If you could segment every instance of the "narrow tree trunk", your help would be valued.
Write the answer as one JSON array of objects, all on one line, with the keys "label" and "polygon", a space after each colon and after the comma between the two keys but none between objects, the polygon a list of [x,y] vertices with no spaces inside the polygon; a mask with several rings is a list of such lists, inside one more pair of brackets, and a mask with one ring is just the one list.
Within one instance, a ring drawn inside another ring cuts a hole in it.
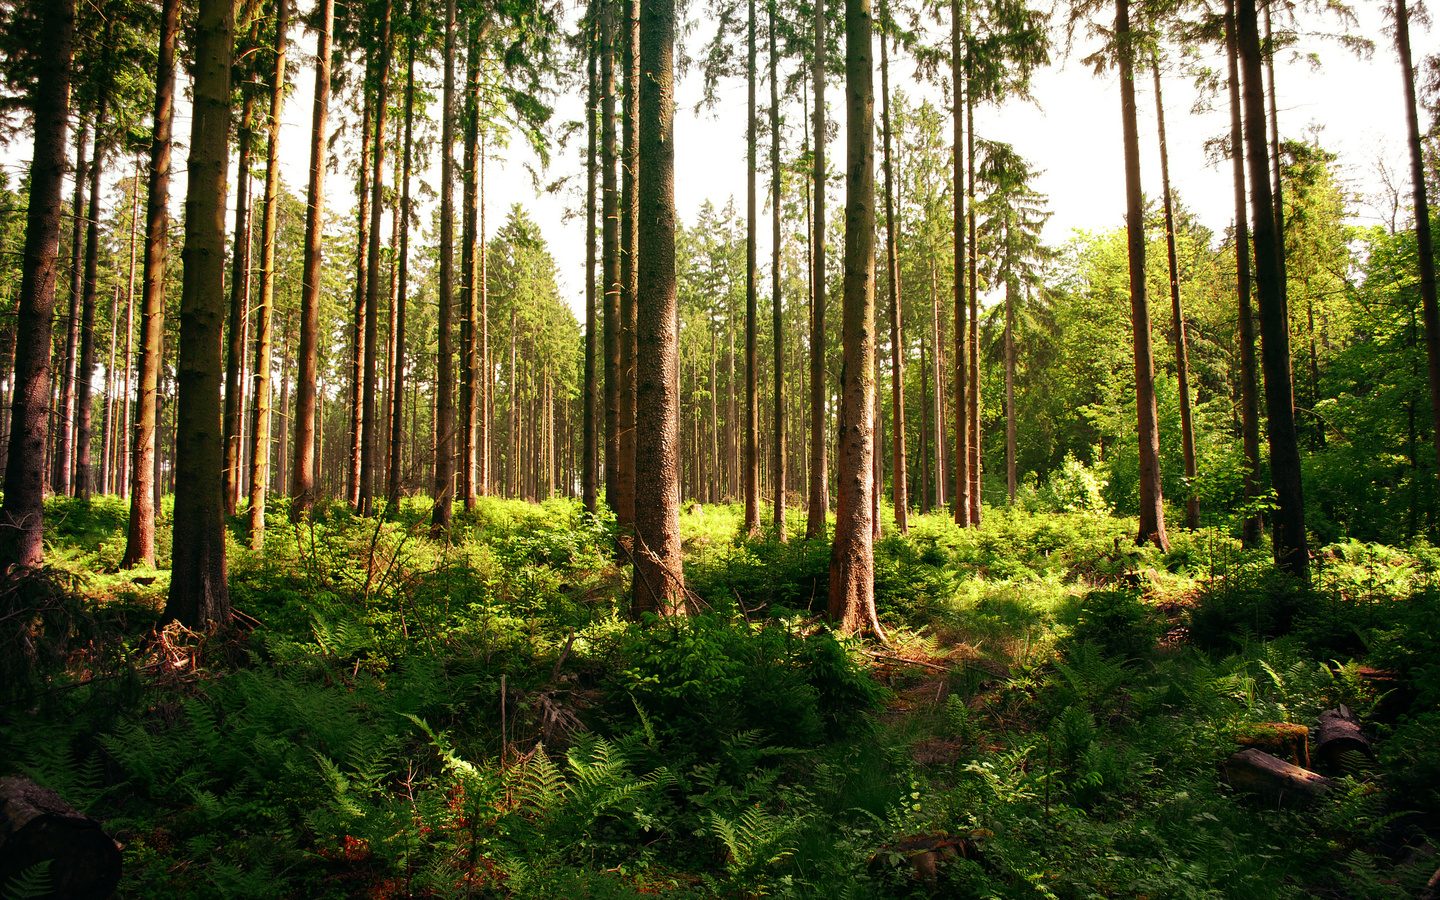
[{"label": "narrow tree trunk", "polygon": [[273,337],[279,185],[279,136],[285,84],[286,61],[288,46],[288,0],[276,0],[275,60],[271,86],[261,249],[261,296],[257,311],[254,377],[254,418],[251,433],[248,534],[250,549],[258,551],[263,549],[266,504],[270,473],[272,411],[271,358],[273,354]]},{"label": "narrow tree trunk", "polygon": [[351,361],[349,448],[347,475],[347,500],[353,506],[359,506],[361,449],[364,426],[363,412],[364,364],[367,351],[367,305],[371,209],[370,175],[373,134],[384,132],[373,127],[376,103],[369,86],[376,71],[372,52],[367,52],[365,80],[362,85],[363,108],[360,135],[360,156],[356,182],[357,200],[355,286],[353,323],[353,357]]},{"label": "narrow tree trunk", "polygon": [[1276,225],[1270,181],[1266,171],[1267,151],[1259,37],[1254,0],[1239,0],[1236,12],[1239,59],[1242,67],[1245,111],[1246,149],[1250,166],[1252,222],[1255,248],[1255,278],[1260,311],[1260,330],[1272,482],[1279,504],[1271,523],[1275,562],[1279,569],[1303,581],[1309,580],[1308,553],[1298,442],[1295,427],[1288,324],[1282,288],[1285,272],[1281,233]]},{"label": "narrow tree trunk", "polygon": [[161,370],[163,362],[164,306],[164,285],[168,251],[168,208],[175,80],[175,54],[180,25],[180,0],[164,0],[161,16],[153,134],[150,154],[145,252],[142,279],[142,304],[137,381],[137,410],[132,453],[131,506],[123,568],[155,564],[156,469]]},{"label": "narrow tree trunk", "polygon": [[[931,511],[929,486],[931,477],[929,425],[929,368],[927,360],[927,345],[922,328],[920,344],[920,390],[921,412],[919,418],[919,440],[920,462],[919,482],[920,514],[924,515]],[[932,265],[932,282],[934,274]]]},{"label": "narrow tree trunk", "polygon": [[312,116],[309,179],[307,194],[304,270],[301,296],[299,366],[296,391],[296,439],[291,481],[291,517],[297,522],[310,516],[315,503],[318,456],[317,402],[320,294],[322,273],[325,152],[325,139],[330,93],[332,36],[334,28],[334,0],[319,0],[321,27],[317,40],[315,86]]},{"label": "narrow tree trunk", "polygon": [[133,356],[135,331],[134,260],[137,254],[138,234],[138,209],[139,165],[137,156],[136,183],[135,188],[136,198],[135,219],[132,223],[132,262],[126,312],[127,327],[125,344],[124,381],[121,404],[121,412],[116,430],[116,478],[117,490],[121,499],[128,499],[130,494],[129,488],[130,466],[129,452],[131,443],[129,432],[131,420],[131,398],[134,387],[133,376]]},{"label": "narrow tree trunk", "polygon": [[118,333],[117,328],[117,320],[119,308],[119,283],[113,289],[109,315],[111,327],[109,358],[106,368],[101,437],[102,444],[99,468],[99,479],[98,492],[102,495],[109,495],[112,469],[112,433],[115,386],[115,369]]},{"label": "narrow tree trunk", "polygon": [[[228,354],[226,369],[224,418],[224,476],[223,495],[227,515],[236,515],[241,488],[242,440],[245,389],[243,382],[244,359],[246,354],[250,274],[250,228],[251,204],[250,195],[254,94],[248,81],[240,86],[243,99],[241,118],[237,130],[236,205],[230,295]],[[258,33],[252,29],[250,44],[258,43]]]},{"label": "narrow tree trunk", "polygon": [[976,180],[974,112],[974,94],[972,90],[966,94],[967,117],[971,125],[967,135],[967,151],[969,175],[968,218],[969,239],[968,244],[969,268],[968,276],[969,288],[968,355],[969,362],[967,407],[968,411],[970,439],[967,458],[969,481],[970,526],[978,528],[981,524],[981,470],[980,451],[982,438],[980,424],[979,314],[978,297],[978,243],[976,233]]},{"label": "narrow tree trunk", "polygon": [[6,467],[5,488],[0,506],[0,569],[38,567],[43,560],[44,451],[48,429],[51,348],[61,223],[61,209],[70,96],[75,19],[74,0],[57,0],[39,7],[42,20],[36,82],[32,100],[34,138],[21,287],[19,296],[13,413]]},{"label": "narrow tree trunk", "polygon": [[[965,288],[966,230],[963,131],[965,83],[963,72],[968,52],[964,40],[968,35],[968,11],[962,13],[961,0],[951,0],[950,7],[952,22],[951,36],[952,136],[953,248],[954,273],[953,278],[956,421],[955,444],[956,471],[955,523],[963,528],[971,526],[970,483],[968,467],[969,419],[965,404],[969,379],[963,350],[968,318]],[[944,452],[937,452],[937,497],[942,497],[943,481],[938,464]],[[943,428],[937,426],[935,444],[937,449],[945,443]],[[937,380],[936,391],[938,408],[941,389]],[[935,347],[938,366],[939,345]]]},{"label": "narrow tree trunk", "polygon": [[69,307],[66,323],[67,333],[58,425],[59,431],[54,452],[55,468],[52,485],[55,494],[69,496],[71,489],[77,359],[79,343],[84,261],[82,235],[86,219],[86,186],[89,181],[88,173],[89,157],[85,154],[89,133],[89,122],[82,120],[76,143],[75,183],[73,205]]},{"label": "narrow tree trunk", "polygon": [[478,344],[476,352],[477,373],[476,390],[476,464],[475,487],[478,494],[486,497],[489,493],[489,461],[491,442],[491,400],[488,313],[488,262],[486,216],[485,172],[487,135],[482,133],[479,151],[479,231],[476,251],[478,275]]},{"label": "narrow tree trunk", "polygon": [[[930,318],[932,354],[931,358],[933,383],[935,388],[930,415],[933,429],[935,454],[933,487],[934,491],[933,505],[936,510],[946,509],[947,466],[944,415],[944,348],[940,325],[941,320],[939,294],[932,289],[931,296]],[[963,369],[964,363],[963,342],[957,338],[956,345],[956,366]],[[964,394],[959,394],[958,409],[964,410]]]},{"label": "narrow tree trunk", "polygon": [[1013,278],[1007,273],[1005,301],[1004,351],[1005,359],[1006,453],[1007,491],[1010,504],[1014,505],[1017,483],[1016,458],[1017,452],[1016,412],[1015,408],[1014,385],[1016,366],[1016,353],[1014,337],[1015,313]]},{"label": "narrow tree trunk", "polygon": [[1139,543],[1153,542],[1162,549],[1168,549],[1168,537],[1165,531],[1159,460],[1159,443],[1156,400],[1154,393],[1154,370],[1146,287],[1143,200],[1139,167],[1139,147],[1133,76],[1135,52],[1129,22],[1128,0],[1116,0],[1116,37],[1118,43],[1124,143],[1127,209],[1127,233],[1139,448]]},{"label": "narrow tree trunk", "polygon": [[812,71],[814,148],[812,176],[813,206],[811,264],[810,405],[810,463],[806,538],[824,536],[828,511],[828,467],[826,445],[825,305],[826,301],[825,276],[825,140],[826,122],[824,97],[826,44],[824,0],[816,0],[814,7],[814,58]]},{"label": "narrow tree trunk", "polygon": [[[95,139],[90,175],[88,226],[82,308],[80,354],[77,376],[76,393],[74,469],[72,487],[74,497],[88,499],[91,495],[91,469],[93,426],[92,386],[95,367],[95,349],[94,328],[97,303],[100,211],[99,194],[104,165],[102,134],[108,111],[108,86],[102,86],[95,121]],[[108,32],[104,40],[109,44]]]},{"label": "narrow tree trunk", "polygon": [[437,327],[437,352],[434,483],[435,506],[432,515],[431,534],[437,538],[448,533],[452,520],[455,473],[455,417],[453,395],[453,253],[454,187],[453,158],[455,105],[454,100],[456,37],[456,0],[446,0],[445,20],[443,104],[442,118],[440,194],[441,198]]},{"label": "narrow tree trunk", "polygon": [[612,512],[618,512],[620,495],[620,385],[621,371],[620,348],[620,290],[618,218],[619,214],[616,178],[615,94],[616,86],[614,67],[616,26],[613,3],[601,0],[600,28],[601,110],[602,254],[601,262],[604,315],[605,417],[605,502]]},{"label": "narrow tree trunk", "polygon": [[772,477],[773,499],[773,517],[777,540],[783,543],[788,537],[785,525],[785,509],[787,481],[784,356],[782,295],[781,290],[781,187],[779,97],[776,0],[767,0],[769,51],[768,57],[770,89],[772,243],[772,313],[774,384],[774,460]]},{"label": "narrow tree trunk", "polygon": [[1409,14],[1405,0],[1396,0],[1395,16],[1396,26],[1396,40],[1404,77],[1406,112],[1416,230],[1419,259],[1420,286],[1428,365],[1428,373],[1432,418],[1432,434],[1437,456],[1437,473],[1440,473],[1440,310],[1437,306],[1433,247],[1423,164],[1423,153],[1417,115],[1413,65],[1409,35]]},{"label": "narrow tree trunk", "polygon": [[677,297],[675,261],[673,49],[676,13],[673,0],[656,0],[641,9],[638,156],[638,179],[637,406],[636,499],[635,593],[633,613],[652,611],[666,616],[686,612],[679,525],[678,440],[679,423]]},{"label": "narrow tree trunk", "polygon": [[171,584],[163,620],[176,619],[193,628],[207,622],[224,627],[230,618],[221,481],[223,458],[221,435],[221,344],[225,312],[223,288],[225,255],[224,226],[228,134],[231,111],[231,73],[235,6],[228,0],[199,0],[196,24],[193,124],[189,155],[178,372],[179,381],[174,472],[186,489],[175,496]]},{"label": "narrow tree trunk", "polygon": [[1196,471],[1195,442],[1194,436],[1186,334],[1179,285],[1172,196],[1170,186],[1165,126],[1158,57],[1152,57],[1152,68],[1156,93],[1157,128],[1159,141],[1167,244],[1167,256],[1180,404],[1183,449],[1186,478],[1192,486],[1187,501],[1186,527],[1192,530],[1199,528],[1199,502],[1194,490]]},{"label": "narrow tree trunk", "polygon": [[598,89],[595,10],[592,4],[586,25],[588,73],[586,115],[587,137],[586,250],[585,315],[583,409],[583,452],[582,495],[585,509],[593,514],[597,511],[599,452],[597,440],[597,417],[599,401],[596,367],[596,314],[595,295],[596,257],[595,236],[597,164],[596,106]]},{"label": "narrow tree trunk", "polygon": [[747,194],[746,345],[746,407],[744,423],[744,500],[745,532],[755,538],[759,533],[760,501],[758,435],[759,422],[757,333],[758,329],[758,258],[757,235],[758,213],[757,190],[757,104],[756,97],[757,63],[756,17],[755,0],[749,0],[748,21]]},{"label": "narrow tree trunk", "polygon": [[868,627],[883,641],[885,637],[875,612],[872,515],[875,381],[874,218],[873,62],[871,44],[873,25],[870,0],[846,0],[847,193],[845,225],[845,268],[842,322],[844,362],[837,453],[837,519],[831,558],[828,614],[843,634]]},{"label": "narrow tree trunk", "polygon": [[402,452],[404,437],[404,408],[406,313],[408,280],[409,227],[411,214],[410,189],[414,109],[415,51],[413,38],[407,37],[407,74],[405,94],[400,210],[397,303],[393,328],[394,332],[391,385],[391,430],[389,452],[387,497],[387,516],[398,518],[401,492]]},{"label": "narrow tree trunk", "polygon": [[462,208],[461,291],[460,298],[462,310],[461,332],[459,490],[466,509],[473,509],[476,501],[475,478],[475,452],[476,398],[478,322],[476,313],[477,269],[478,166],[480,97],[480,66],[479,25],[473,15],[470,22],[467,58]]},{"label": "narrow tree trunk", "polygon": [[635,512],[636,373],[635,364],[637,350],[635,297],[638,287],[637,274],[638,208],[635,177],[637,173],[638,117],[637,91],[639,74],[639,0],[625,0],[625,26],[623,55],[622,153],[620,209],[619,376],[619,443],[617,523],[622,527],[633,527]]},{"label": "narrow tree trunk", "polygon": [[361,469],[357,509],[362,516],[371,516],[374,512],[374,475],[379,423],[377,416],[377,372],[378,310],[380,286],[380,232],[383,209],[383,180],[385,141],[388,113],[388,98],[393,0],[385,0],[380,31],[380,55],[377,69],[376,104],[376,122],[373,153],[372,190],[365,310],[365,348],[363,378],[363,438],[361,444]]},{"label": "narrow tree trunk", "polygon": [[885,208],[887,239],[887,279],[890,321],[893,434],[892,493],[896,524],[902,534],[908,534],[908,510],[904,394],[905,355],[900,302],[900,279],[895,212],[896,193],[892,157],[892,131],[889,102],[887,39],[881,38],[881,58],[883,157],[885,180]]}]

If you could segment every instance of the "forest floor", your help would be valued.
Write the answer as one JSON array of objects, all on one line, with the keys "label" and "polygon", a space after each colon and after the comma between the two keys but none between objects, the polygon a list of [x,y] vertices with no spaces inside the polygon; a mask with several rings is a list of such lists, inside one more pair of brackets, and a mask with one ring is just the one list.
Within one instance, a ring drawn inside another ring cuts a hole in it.
[{"label": "forest floor", "polygon": [[[337,505],[297,529],[276,509],[262,555],[230,545],[234,628],[216,635],[158,626],[169,570],[118,571],[127,508],[116,498],[51,502],[48,577],[0,586],[0,775],[24,774],[100,820],[125,848],[120,897],[269,898],[521,897],[1373,898],[1421,897],[1440,861],[1440,671],[1440,551],[1345,542],[1320,548],[1313,587],[1277,578],[1265,552],[1242,550],[1226,525],[1173,535],[1169,553],[1132,545],[1133,522],[1093,515],[987,511],[983,528],[963,531],[932,515],[877,544],[877,604],[889,641],[836,639],[822,625],[829,542],[737,538],[738,509],[711,505],[683,514],[687,581],[704,611],[681,621],[626,621],[627,570],[613,563],[613,529],[570,504],[487,501],[460,515],[449,547],[425,538],[426,507],[407,503],[396,523],[357,519]],[[1314,802],[1232,788],[1222,765],[1264,722],[1313,725],[1320,712],[1343,704],[1356,712],[1375,749],[1337,762],[1332,790]],[[46,872],[0,886],[0,897],[41,894]]]}]

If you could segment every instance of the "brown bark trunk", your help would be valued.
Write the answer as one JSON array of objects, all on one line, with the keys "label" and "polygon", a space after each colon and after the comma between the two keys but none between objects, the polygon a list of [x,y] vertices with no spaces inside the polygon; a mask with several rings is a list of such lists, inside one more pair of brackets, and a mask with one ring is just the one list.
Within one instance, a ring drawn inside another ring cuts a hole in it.
[{"label": "brown bark trunk", "polygon": [[675,263],[673,47],[676,15],[673,0],[656,0],[641,9],[638,154],[638,227],[636,514],[634,613],[684,614],[687,610],[678,519],[678,364],[677,295]]},{"label": "brown bark trunk", "polygon": [[446,0],[445,33],[440,192],[441,197],[437,328],[438,336],[436,390],[434,485],[435,505],[432,515],[431,534],[437,538],[447,533],[451,525],[455,475],[455,417],[453,395],[453,266],[454,175],[453,171],[455,54],[456,50],[456,0]]},{"label": "brown bark trunk", "polygon": [[1271,523],[1275,563],[1279,569],[1304,581],[1309,581],[1307,541],[1297,435],[1295,428],[1288,325],[1282,286],[1285,278],[1284,258],[1275,218],[1270,179],[1266,172],[1267,151],[1264,105],[1261,90],[1261,58],[1254,0],[1238,0],[1236,15],[1238,50],[1243,73],[1246,143],[1250,166],[1252,217],[1255,251],[1257,293],[1260,309],[1260,329],[1272,481],[1279,503]]},{"label": "brown bark trunk", "polygon": [[222,374],[221,344],[225,311],[223,288],[225,255],[224,222],[234,20],[234,5],[226,0],[199,0],[196,28],[193,124],[189,155],[179,357],[177,368],[179,380],[174,477],[187,488],[175,496],[171,586],[163,619],[176,619],[193,628],[207,622],[224,627],[230,618],[221,481],[223,462],[220,391]]},{"label": "brown bark trunk", "polygon": [[99,469],[99,479],[98,492],[102,495],[108,495],[110,491],[112,471],[112,434],[116,379],[115,372],[118,333],[119,287],[118,283],[113,288],[109,316],[111,327],[109,355],[106,367],[101,435],[102,442]]},{"label": "brown bark trunk", "polygon": [[1007,277],[1005,300],[1004,350],[1005,360],[1006,450],[1007,489],[1009,502],[1013,505],[1015,498],[1017,483],[1016,461],[1017,449],[1016,416],[1014,392],[1014,383],[1016,367],[1016,351],[1014,338],[1015,313],[1012,281]]},{"label": "brown bark trunk", "polygon": [[814,56],[812,73],[814,146],[812,175],[813,207],[811,246],[811,301],[812,305],[810,347],[810,434],[808,510],[806,538],[822,537],[825,533],[828,510],[828,467],[826,441],[825,307],[826,303],[825,270],[825,191],[826,187],[825,144],[826,123],[824,93],[826,44],[824,0],[816,0],[814,12]]},{"label": "brown bark trunk", "polygon": [[478,335],[476,309],[476,250],[478,203],[478,173],[480,73],[479,27],[473,16],[469,26],[467,57],[462,191],[461,306],[461,346],[459,448],[459,492],[466,509],[474,509],[477,494],[475,489],[476,357]]},{"label": "brown bark trunk", "polygon": [[162,9],[154,113],[154,127],[150,156],[146,212],[147,222],[142,281],[142,303],[137,380],[137,406],[132,455],[131,506],[123,568],[155,563],[155,479],[160,377],[163,359],[164,309],[164,285],[168,251],[168,208],[175,80],[175,53],[179,30],[180,0],[165,0]]},{"label": "brown bark trunk", "polygon": [[404,418],[405,350],[408,279],[409,226],[411,214],[410,189],[414,108],[414,39],[407,37],[407,75],[405,96],[400,208],[399,247],[396,314],[393,325],[394,331],[391,384],[391,429],[389,451],[387,497],[387,516],[398,517],[400,503],[402,470],[402,450],[404,443]]},{"label": "brown bark trunk", "polygon": [[296,438],[291,480],[291,515],[295,522],[310,516],[316,499],[317,447],[317,400],[320,292],[322,275],[325,139],[330,93],[332,35],[334,26],[334,0],[319,0],[322,26],[317,39],[315,86],[312,117],[309,178],[307,194],[304,270],[301,296],[299,366],[296,390]]},{"label": "brown bark trunk", "polygon": [[893,433],[892,494],[896,524],[902,534],[908,534],[908,509],[904,393],[905,348],[899,299],[900,280],[894,207],[896,194],[892,158],[892,136],[889,104],[888,55],[886,39],[881,37],[881,59],[883,158],[885,178],[885,209],[887,236],[887,278],[890,324]]},{"label": "brown bark trunk", "polygon": [[[968,36],[968,12],[963,19],[960,0],[951,0],[951,78],[953,110],[952,125],[953,256],[954,266],[953,284],[954,312],[956,427],[955,435],[956,483],[955,524],[964,527],[971,526],[970,485],[968,464],[969,430],[970,421],[965,404],[969,379],[963,350],[968,318],[967,298],[965,292],[966,238],[963,120],[965,87],[962,66],[968,64],[962,37]],[[943,477],[938,470],[938,463],[943,454],[937,452],[937,498],[942,494]],[[944,443],[943,428],[937,428],[934,442],[938,450]],[[936,382],[937,406],[942,391]]]},{"label": "brown bark trunk", "polygon": [[[236,208],[230,290],[229,333],[225,388],[224,429],[225,462],[223,493],[227,515],[236,515],[241,490],[242,442],[245,390],[243,374],[248,334],[248,313],[250,278],[251,161],[253,134],[254,85],[248,81],[240,86],[243,97],[242,113],[237,130]],[[250,33],[250,45],[258,44],[258,21]]]},{"label": "brown bark trunk", "polygon": [[1223,765],[1223,771],[1231,785],[1238,789],[1278,798],[1283,803],[1288,800],[1294,803],[1305,804],[1322,797],[1337,786],[1333,780],[1299,767],[1259,750],[1251,748],[1232,755]]},{"label": "brown bark trunk", "polygon": [[374,514],[374,475],[379,423],[377,416],[377,390],[378,312],[380,288],[380,232],[383,215],[383,182],[385,139],[388,115],[388,98],[393,0],[385,0],[380,27],[380,55],[377,67],[376,108],[376,122],[373,151],[372,190],[365,310],[365,346],[362,403],[363,408],[361,452],[361,466],[357,509],[362,516],[369,516]]},{"label": "brown bark trunk", "polygon": [[356,181],[357,203],[354,312],[353,317],[353,354],[349,389],[350,413],[347,479],[347,501],[354,507],[359,503],[363,409],[364,362],[367,349],[367,302],[371,209],[370,167],[374,125],[375,101],[370,91],[370,83],[375,70],[373,58],[367,54],[365,79],[360,88],[363,101],[362,120],[360,134],[360,156]]},{"label": "brown bark trunk", "polygon": [[37,567],[43,562],[43,504],[45,480],[45,454],[51,386],[49,370],[61,224],[61,195],[65,172],[66,135],[69,115],[75,17],[74,0],[56,0],[41,7],[43,26],[33,102],[33,148],[21,286],[19,295],[12,417],[3,500],[0,510],[0,567]]},{"label": "brown bark trunk", "polygon": [[266,503],[270,472],[272,412],[271,358],[273,354],[273,327],[275,300],[275,279],[279,186],[279,136],[285,84],[289,13],[288,0],[276,0],[275,60],[271,86],[261,248],[261,297],[257,310],[254,375],[254,417],[251,432],[248,533],[250,549],[258,551],[263,549]]},{"label": "brown bark trunk", "polygon": [[54,453],[56,470],[52,480],[53,491],[58,495],[67,496],[71,493],[74,433],[76,377],[79,343],[84,254],[81,235],[86,221],[86,186],[88,182],[89,157],[85,154],[90,122],[82,120],[76,143],[75,186],[74,191],[69,304],[66,326],[67,332],[57,438]]},{"label": "brown bark trunk", "polygon": [[837,519],[831,557],[828,614],[843,634],[868,627],[882,640],[886,639],[875,612],[872,508],[875,398],[874,219],[873,61],[871,39],[873,28],[870,0],[847,0],[845,10],[846,36],[847,181],[844,294],[842,319],[844,360],[837,452]]},{"label": "brown bark trunk", "polygon": [[1137,428],[1139,443],[1139,543],[1153,542],[1162,549],[1168,549],[1168,537],[1165,531],[1159,460],[1159,443],[1150,324],[1146,288],[1143,200],[1139,167],[1139,147],[1133,77],[1134,47],[1129,22],[1128,0],[1116,0],[1116,37],[1119,61],[1125,160],[1130,297],[1137,405]]},{"label": "brown bark trunk", "polygon": [[777,30],[776,0],[767,0],[769,47],[771,154],[772,256],[771,276],[774,383],[774,417],[773,426],[774,459],[772,476],[773,500],[773,518],[777,541],[786,542],[785,510],[787,479],[784,354],[781,278],[781,186]]},{"label": "brown bark trunk", "polygon": [[758,405],[758,366],[757,343],[758,321],[758,258],[757,235],[758,213],[757,184],[757,103],[756,99],[757,59],[756,17],[755,0],[749,0],[748,21],[748,64],[747,71],[748,93],[747,122],[747,214],[746,325],[745,346],[746,362],[743,477],[745,532],[752,537],[759,537],[760,473],[758,443],[759,414]]},{"label": "brown bark trunk", "polygon": [[583,407],[583,472],[581,477],[583,502],[586,510],[593,514],[597,511],[598,496],[597,487],[599,460],[599,449],[597,441],[597,418],[599,399],[596,366],[596,310],[595,299],[596,257],[595,236],[597,164],[596,108],[598,88],[595,11],[592,4],[587,24],[587,96],[586,113],[587,135],[586,250],[585,315]]},{"label": "brown bark trunk", "polygon": [[620,210],[619,377],[619,450],[617,504],[617,523],[623,527],[633,527],[635,512],[635,460],[636,388],[635,363],[637,350],[636,339],[637,243],[638,209],[636,189],[638,122],[637,88],[638,78],[639,0],[626,0],[624,47],[622,56],[624,87]]},{"label": "brown bark trunk", "polygon": [[968,335],[968,399],[966,403],[969,422],[969,442],[967,453],[969,484],[970,526],[978,528],[981,524],[981,472],[980,451],[981,445],[980,408],[979,327],[978,284],[978,243],[976,233],[976,173],[974,139],[974,92],[967,92],[967,117],[971,124],[967,137],[968,176],[969,192],[968,200],[969,258],[968,284],[969,300]]},{"label": "brown bark trunk", "polygon": [[82,308],[80,356],[77,370],[74,467],[72,490],[75,497],[87,499],[92,495],[91,472],[93,425],[92,389],[96,352],[94,330],[98,292],[99,220],[100,212],[99,195],[105,160],[102,137],[108,111],[108,86],[102,87],[96,115],[94,148],[90,171],[88,226]]},{"label": "brown bark trunk", "polygon": [[620,413],[621,345],[618,204],[616,177],[615,93],[616,85],[614,67],[616,26],[613,3],[603,2],[600,16],[601,122],[602,250],[601,263],[604,312],[605,422],[605,501],[611,512],[618,512],[620,497]]}]

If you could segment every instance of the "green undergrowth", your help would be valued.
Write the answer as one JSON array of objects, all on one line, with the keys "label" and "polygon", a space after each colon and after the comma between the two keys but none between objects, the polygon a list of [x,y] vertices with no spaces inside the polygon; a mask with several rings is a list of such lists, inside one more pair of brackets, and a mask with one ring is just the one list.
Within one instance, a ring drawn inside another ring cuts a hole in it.
[{"label": "green undergrowth", "polygon": [[[1440,553],[1346,541],[1321,548],[1312,587],[1276,577],[1261,551],[1244,551],[1220,529],[1173,534],[1169,551],[1134,546],[1134,523],[1086,512],[1042,514],[987,509],[983,528],[961,532],[940,515],[917,517],[907,537],[888,530],[876,548],[876,598],[890,644],[832,635],[821,620],[828,585],[829,541],[804,540],[795,514],[785,541],[740,538],[740,509],[712,504],[682,513],[687,576],[699,614],[677,621],[625,619],[628,568],[616,554],[614,523],[561,500],[538,505],[486,499],[458,515],[451,542],[429,539],[429,503],[408,499],[389,518],[361,519],[337,504],[294,526],[280,504],[269,519],[263,555],[245,549],[232,522],[231,589],[238,625],[221,635],[158,629],[165,571],[119,572],[124,504],[53,500],[52,568],[43,579],[6,583],[0,599],[0,774],[23,773],[103,820],[126,848],[120,897],[577,897],[1382,898],[1412,896],[1438,863],[1421,849],[1440,832]],[[1377,760],[1351,760],[1326,800],[1301,808],[1232,791],[1219,769],[1241,731],[1264,722],[1302,722],[1341,702],[1358,711],[1376,740]],[[945,844],[930,882],[913,843]],[[45,872],[0,887],[0,897],[38,891]]]}]

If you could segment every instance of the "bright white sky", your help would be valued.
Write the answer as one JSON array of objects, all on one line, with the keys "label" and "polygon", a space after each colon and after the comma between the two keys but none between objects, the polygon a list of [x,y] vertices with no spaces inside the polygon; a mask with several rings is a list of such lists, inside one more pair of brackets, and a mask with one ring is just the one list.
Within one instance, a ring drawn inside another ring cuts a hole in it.
[{"label": "bright white sky", "polygon": [[[1044,235],[1051,244],[1062,243],[1074,229],[1108,229],[1123,225],[1124,200],[1118,85],[1114,72],[1098,77],[1078,61],[1089,51],[1080,44],[1068,58],[1036,75],[1032,89],[1037,103],[978,109],[979,135],[1010,142],[1042,172],[1036,187],[1049,196],[1053,215]],[[1333,43],[1311,39],[1296,49],[1321,54],[1321,69],[1284,53],[1278,73],[1281,136],[1298,139],[1319,125],[1321,145],[1339,154],[1343,175],[1361,200],[1354,208],[1361,221],[1375,221],[1377,208],[1362,201],[1379,193],[1378,163],[1382,160],[1401,177],[1400,188],[1407,192],[1403,99],[1398,60],[1378,6],[1360,7],[1361,30],[1379,45],[1372,59],[1360,62]],[[743,209],[745,166],[745,85],[740,78],[721,86],[717,108],[693,114],[701,79],[693,70],[678,86],[676,202],[682,222],[691,223],[707,198],[721,207],[732,195]],[[1192,114],[1197,95],[1189,77],[1171,72],[1164,84],[1171,173],[1176,194],[1217,234],[1230,224],[1234,211],[1229,164],[1206,165],[1204,141],[1228,132],[1228,98],[1219,98],[1211,112]],[[486,170],[491,229],[500,223],[512,203],[520,202],[539,225],[560,268],[560,289],[580,316],[583,309],[584,265],[584,217],[566,217],[566,208],[579,209],[581,179],[573,179],[569,194],[536,196],[524,163],[536,164],[516,141],[505,160],[492,159]],[[306,184],[313,67],[291,67],[296,89],[286,105],[281,140],[284,179],[291,189],[302,193]],[[1151,79],[1138,77],[1143,177],[1147,193],[1158,197],[1160,186]],[[913,82],[914,65],[902,57],[891,61],[892,90],[938,99],[937,89]],[[555,153],[544,181],[583,171],[583,139]],[[350,209],[354,193],[346,179],[334,173],[327,176],[327,202],[336,210]],[[579,118],[584,96],[576,92],[555,98],[555,124]],[[1417,28],[1412,36],[1416,60],[1438,49],[1435,34]],[[11,146],[2,164],[16,172],[23,171],[29,146]],[[177,209],[184,197],[184,150],[177,148],[174,198]],[[190,122],[183,99],[177,110],[176,139],[188,145]],[[843,114],[841,83],[828,90],[833,116]],[[314,38],[296,32],[291,45],[313,54]],[[769,227],[759,228],[760,259],[768,259]],[[691,39],[694,53],[708,36],[704,24]],[[832,166],[843,161],[843,147],[839,140],[831,148]],[[1312,21],[1304,25],[1313,31],[1335,26]],[[786,146],[787,154],[800,144],[798,133]],[[799,124],[799,107],[789,110],[790,121]],[[419,174],[435,185],[435,172]],[[1223,68],[1223,57],[1205,63]],[[763,108],[769,87],[759,90]]]}]

